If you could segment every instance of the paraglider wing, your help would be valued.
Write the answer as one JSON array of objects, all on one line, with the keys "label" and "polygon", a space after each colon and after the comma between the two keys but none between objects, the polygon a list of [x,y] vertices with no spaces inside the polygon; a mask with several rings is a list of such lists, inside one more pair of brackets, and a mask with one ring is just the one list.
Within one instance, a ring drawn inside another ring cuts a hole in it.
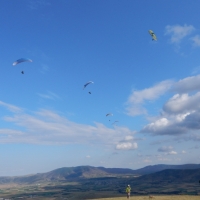
[{"label": "paraglider wing", "polygon": [[13,67],[14,66],[20,63],[25,62],[34,62],[30,59],[24,58],[22,58],[17,60],[13,63]]},{"label": "paraglider wing", "polygon": [[120,121],[114,121],[114,123],[111,123],[114,125],[118,122]]},{"label": "paraglider wing", "polygon": [[107,112],[106,117],[110,115],[113,116],[113,114],[112,113],[108,113]]},{"label": "paraglider wing", "polygon": [[152,30],[150,30],[148,31],[151,36],[152,36],[152,40],[157,40],[157,38],[155,34]]},{"label": "paraglider wing", "polygon": [[85,88],[86,87],[90,84],[95,82],[90,81],[86,83],[85,84],[83,88],[84,90]]}]

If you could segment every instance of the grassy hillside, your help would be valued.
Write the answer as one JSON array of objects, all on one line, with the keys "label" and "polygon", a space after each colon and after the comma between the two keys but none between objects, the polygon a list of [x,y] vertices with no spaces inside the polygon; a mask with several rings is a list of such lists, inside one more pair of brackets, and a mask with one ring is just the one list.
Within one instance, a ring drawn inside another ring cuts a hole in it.
[{"label": "grassy hillside", "polygon": [[[149,198],[149,196],[133,196],[129,199],[134,200],[147,200],[151,199],[160,200],[199,200],[200,198],[200,196],[194,196],[182,195],[179,195],[175,196],[153,196],[153,198]],[[125,197],[121,197],[117,198],[106,198],[98,199],[98,200],[121,200],[125,200],[127,198]],[[96,198],[92,200],[97,200]]]}]

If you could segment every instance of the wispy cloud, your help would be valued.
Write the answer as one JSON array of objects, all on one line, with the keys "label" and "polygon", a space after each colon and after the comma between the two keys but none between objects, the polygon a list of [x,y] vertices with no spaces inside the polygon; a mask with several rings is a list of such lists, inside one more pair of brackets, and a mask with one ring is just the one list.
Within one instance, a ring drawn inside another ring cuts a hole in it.
[{"label": "wispy cloud", "polygon": [[200,35],[196,35],[196,36],[190,38],[193,42],[193,46],[198,47],[200,46]]},{"label": "wispy cloud", "polygon": [[47,91],[47,92],[43,94],[39,93],[38,92],[38,96],[40,96],[42,98],[54,100],[60,99],[60,97],[56,94],[50,91]]},{"label": "wispy cloud", "polygon": [[186,24],[182,26],[180,25],[176,25],[170,26],[172,25],[167,25],[165,28],[165,35],[169,35],[171,36],[170,41],[172,43],[176,44],[180,43],[182,39],[191,34],[195,29],[192,25],[188,25]]},{"label": "wispy cloud", "polygon": [[44,6],[50,6],[51,4],[49,0],[29,0],[28,3],[28,7],[33,10],[37,9]]},{"label": "wispy cloud", "polygon": [[21,112],[22,110],[22,109],[18,107],[11,104],[10,104],[0,101],[0,105],[5,107],[12,112]]},{"label": "wispy cloud", "polygon": [[169,90],[173,83],[173,81],[169,80],[165,80],[167,81],[163,81],[153,86],[154,87],[147,88],[143,90],[137,91],[133,91],[129,97],[127,103],[127,109],[126,107],[127,113],[128,115],[133,116],[137,115],[146,114],[147,112],[143,105],[146,101],[150,101],[158,99],[160,96],[164,94]]},{"label": "wispy cloud", "polygon": [[195,75],[199,74],[200,70],[200,66],[199,66],[197,67],[196,67],[193,69],[191,74],[194,75]]},{"label": "wispy cloud", "polygon": [[41,67],[40,72],[44,74],[45,73],[48,71],[49,71],[49,66],[46,64],[41,64]]},{"label": "wispy cloud", "polygon": [[2,119],[16,127],[15,129],[0,129],[0,135],[5,136],[0,141],[2,143],[27,143],[56,145],[69,144],[88,144],[109,145],[114,147],[118,142],[123,140],[124,137],[130,140],[135,133],[136,132],[124,127],[117,126],[113,128],[109,128],[98,122],[94,122],[94,125],[81,124],[73,122],[69,120],[65,117],[58,114],[50,110],[41,110],[30,114],[25,113],[25,111],[21,112],[11,112],[11,114],[4,117],[5,118]]}]

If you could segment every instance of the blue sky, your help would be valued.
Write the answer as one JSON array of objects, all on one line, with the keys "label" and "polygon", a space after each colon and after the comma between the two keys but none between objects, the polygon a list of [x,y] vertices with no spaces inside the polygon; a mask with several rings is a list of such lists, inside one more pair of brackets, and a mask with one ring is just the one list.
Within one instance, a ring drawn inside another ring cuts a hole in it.
[{"label": "blue sky", "polygon": [[[1,66],[0,83],[1,87],[0,102],[0,176],[22,175],[41,172],[45,172],[58,168],[84,165],[138,169],[147,165],[199,163],[200,135],[200,64],[199,60],[200,50],[200,17],[199,12],[200,2],[194,1],[167,0],[162,1],[154,0],[94,0],[28,0],[10,1],[2,0],[0,6],[1,30],[0,34],[1,52]],[[13,62],[20,58],[26,58],[33,59],[32,63],[26,62],[13,66]],[[154,30],[158,40],[153,42],[147,30]],[[94,81],[83,90],[83,85],[89,81]],[[106,117],[107,112],[114,115]]]}]

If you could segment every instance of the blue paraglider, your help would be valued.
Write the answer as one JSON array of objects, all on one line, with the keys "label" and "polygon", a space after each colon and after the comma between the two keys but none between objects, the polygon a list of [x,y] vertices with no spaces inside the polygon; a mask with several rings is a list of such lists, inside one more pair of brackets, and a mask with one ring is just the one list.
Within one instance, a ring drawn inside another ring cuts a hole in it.
[{"label": "blue paraglider", "polygon": [[24,58],[22,58],[17,60],[13,63],[13,67],[14,66],[20,63],[25,62],[34,62],[30,59]]}]

